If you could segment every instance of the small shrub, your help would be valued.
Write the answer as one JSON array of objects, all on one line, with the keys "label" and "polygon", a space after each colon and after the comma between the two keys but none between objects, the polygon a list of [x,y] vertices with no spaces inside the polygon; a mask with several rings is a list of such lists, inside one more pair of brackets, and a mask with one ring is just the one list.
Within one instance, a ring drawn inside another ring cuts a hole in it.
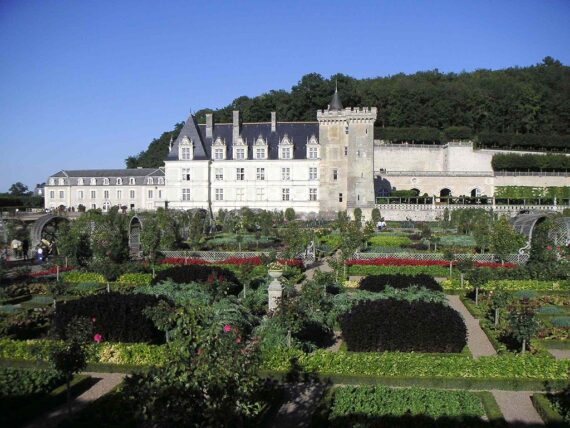
[{"label": "small shrub", "polygon": [[438,303],[424,302],[410,302],[402,300],[389,299],[387,300],[364,301],[353,307],[351,311],[340,317],[340,322],[344,339],[349,351],[366,352],[379,351],[424,352],[451,352],[458,353],[462,351],[466,344],[467,331],[463,320],[459,314],[451,308]]},{"label": "small shrub", "polygon": [[413,286],[422,287],[436,291],[442,291],[442,288],[432,276],[424,274],[412,275],[399,275],[373,275],[363,278],[360,282],[359,288],[365,290],[373,292],[379,292],[384,291],[387,285],[393,288],[399,289],[406,288]]},{"label": "small shrub", "polygon": [[230,282],[235,284],[239,284],[236,276],[231,270],[224,268],[215,266],[203,265],[187,265],[185,266],[176,266],[157,272],[156,277],[152,280],[151,284],[157,284],[170,278],[174,282],[181,284],[196,282],[206,282],[221,281]]},{"label": "small shrub", "polygon": [[128,295],[119,293],[103,293],[65,302],[58,305],[54,317],[53,326],[56,333],[60,338],[65,338],[65,330],[70,321],[74,318],[86,317],[93,320],[93,333],[98,333],[102,335],[104,341],[121,342],[146,342],[159,343],[163,341],[163,334],[158,331],[152,322],[143,314],[146,308],[157,305],[160,299],[154,296],[139,294]]},{"label": "small shrub", "polygon": [[0,397],[8,397],[47,393],[64,382],[64,377],[52,370],[32,369],[6,368],[0,368]]}]

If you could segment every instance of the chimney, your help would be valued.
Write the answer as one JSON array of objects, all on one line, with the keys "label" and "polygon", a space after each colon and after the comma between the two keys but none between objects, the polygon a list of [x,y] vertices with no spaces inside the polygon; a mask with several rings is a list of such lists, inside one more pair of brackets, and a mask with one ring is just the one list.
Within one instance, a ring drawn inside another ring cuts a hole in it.
[{"label": "chimney", "polygon": [[276,112],[271,112],[271,132],[276,132],[276,123],[277,125],[276,116]]},{"label": "chimney", "polygon": [[233,143],[237,142],[238,139],[240,134],[239,113],[239,111],[235,110],[233,112],[233,134],[232,132]]},{"label": "chimney", "polygon": [[212,138],[213,136],[213,114],[211,113],[207,113],[206,116],[206,138]]}]

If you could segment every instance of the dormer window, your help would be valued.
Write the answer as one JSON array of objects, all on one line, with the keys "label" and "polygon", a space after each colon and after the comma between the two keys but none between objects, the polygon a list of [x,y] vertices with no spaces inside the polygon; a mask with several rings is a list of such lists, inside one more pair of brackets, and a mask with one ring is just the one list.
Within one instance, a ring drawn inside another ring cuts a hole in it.
[{"label": "dormer window", "polygon": [[226,147],[225,141],[224,141],[219,137],[218,136],[212,145],[212,159],[217,160],[223,160],[225,159]]},{"label": "dormer window", "polygon": [[154,181],[152,177],[148,177],[147,180],[147,184],[151,185],[154,184]]},{"label": "dormer window", "polygon": [[307,158],[310,159],[318,159],[319,157],[319,144],[317,138],[313,135],[307,142]]},{"label": "dormer window", "polygon": [[64,179],[63,178],[59,178],[58,181],[58,185],[64,185],[65,183]]},{"label": "dormer window", "polygon": [[281,141],[279,145],[279,158],[282,159],[292,159],[293,157],[293,146],[292,142],[286,134]]},{"label": "dormer window", "polygon": [[179,147],[179,159],[182,160],[192,160],[193,158],[193,148],[194,148],[192,140],[191,140],[186,136],[184,136],[181,141]]},{"label": "dormer window", "polygon": [[49,181],[49,185],[55,185],[55,180],[54,178],[50,178]]},{"label": "dormer window", "polygon": [[97,183],[96,178],[91,178],[90,181],[90,185],[96,185]]},{"label": "dormer window", "polygon": [[163,177],[159,177],[158,180],[158,184],[162,184],[160,185],[164,184],[164,179]]},{"label": "dormer window", "polygon": [[135,179],[134,177],[130,177],[129,180],[129,185],[135,185]]},{"label": "dormer window", "polygon": [[233,159],[236,160],[243,160],[247,159],[247,142],[240,136],[237,140],[233,147]]},{"label": "dormer window", "polygon": [[109,179],[107,178],[103,178],[103,185],[109,185]]},{"label": "dormer window", "polygon": [[116,180],[116,184],[118,185],[122,185],[123,183],[122,178],[117,178]]},{"label": "dormer window", "polygon": [[268,151],[267,143],[260,135],[255,142],[254,145],[254,158],[257,159],[267,159]]},{"label": "dormer window", "polygon": [[78,178],[78,185],[84,185],[84,179],[82,178]]}]

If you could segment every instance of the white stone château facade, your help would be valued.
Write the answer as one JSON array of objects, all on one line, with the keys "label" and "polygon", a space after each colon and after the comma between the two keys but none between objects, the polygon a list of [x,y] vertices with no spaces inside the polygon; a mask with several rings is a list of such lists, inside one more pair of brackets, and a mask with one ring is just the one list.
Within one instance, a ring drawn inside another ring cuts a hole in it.
[{"label": "white stone ch\u00e2teau facade", "polygon": [[491,164],[492,156],[501,151],[475,150],[471,142],[452,142],[442,145],[388,144],[373,138],[377,108],[344,108],[336,91],[328,108],[317,112],[317,122],[279,122],[274,112],[269,123],[240,123],[239,111],[234,111],[232,123],[215,123],[212,114],[206,115],[206,124],[198,124],[191,114],[177,139],[171,146],[163,167],[155,169],[140,169],[61,171],[48,178],[45,189],[45,208],[65,207],[77,209],[81,205],[105,210],[116,205],[130,209],[155,209],[159,207],[178,209],[204,208],[215,214],[218,210],[246,207],[280,211],[292,207],[299,213],[311,213],[328,216],[338,211],[362,207],[365,213],[375,205],[376,197],[387,194],[390,189],[417,189],[420,195],[437,196],[494,196],[496,186],[514,185],[525,186],[569,186],[569,174],[544,174],[528,176],[494,173]]}]

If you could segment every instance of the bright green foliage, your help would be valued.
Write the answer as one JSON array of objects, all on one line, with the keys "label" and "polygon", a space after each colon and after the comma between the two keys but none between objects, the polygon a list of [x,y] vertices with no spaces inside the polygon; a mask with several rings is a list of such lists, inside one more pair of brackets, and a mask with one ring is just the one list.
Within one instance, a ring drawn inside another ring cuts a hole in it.
[{"label": "bright green foliage", "polygon": [[150,285],[152,280],[152,274],[140,273],[124,273],[117,279],[116,283],[124,285],[132,285],[141,286]]},{"label": "bright green foliage", "polygon": [[153,139],[146,151],[141,152],[135,156],[129,156],[125,161],[127,168],[138,168],[136,167],[150,168],[163,166],[164,160],[167,156],[169,148],[170,141],[177,138],[184,125],[184,122],[175,123],[173,130],[165,132],[158,138]]},{"label": "bright green foliage", "polygon": [[374,224],[375,226],[381,219],[381,213],[379,209],[377,208],[373,208],[371,213],[371,217],[372,221]]},{"label": "bright green foliage", "polygon": [[263,368],[267,370],[286,371],[290,369],[291,357],[297,358],[300,367],[308,371],[315,371],[324,375],[348,375],[381,376],[412,378],[436,377],[443,378],[466,378],[558,380],[566,380],[570,366],[570,360],[556,360],[552,357],[508,354],[474,359],[468,356],[458,355],[445,356],[413,353],[352,353],[340,351],[335,353],[319,350],[307,354],[295,349],[277,349],[263,355]]},{"label": "bright green foliage", "polygon": [[373,246],[384,247],[401,247],[401,246],[410,244],[413,242],[406,236],[394,236],[379,234],[369,238],[368,243]]},{"label": "bright green foliage", "polygon": [[503,216],[493,224],[492,229],[490,247],[493,253],[503,261],[507,255],[512,253],[516,253],[519,249],[525,245],[526,240],[523,236],[516,232],[509,222],[507,218]]},{"label": "bright green foliage", "polygon": [[508,315],[511,330],[513,337],[522,343],[522,351],[524,354],[526,346],[538,331],[539,327],[538,321],[536,320],[535,315],[534,308],[530,305],[528,301],[522,300],[520,304],[511,308]]},{"label": "bright green foliage", "polygon": [[285,215],[285,220],[288,222],[294,221],[296,217],[296,214],[293,208],[288,208],[285,210],[284,217]]},{"label": "bright green foliage", "polygon": [[513,291],[526,290],[547,291],[570,290],[570,282],[561,280],[557,281],[522,280],[491,280],[484,283],[481,288],[485,290],[494,290]]},{"label": "bright green foliage", "polygon": [[348,272],[349,275],[368,275],[391,274],[401,274],[410,275],[425,274],[432,275],[436,277],[447,277],[449,274],[449,268],[442,266],[396,266],[354,265],[349,267]]},{"label": "bright green foliage", "polygon": [[520,186],[497,186],[495,192],[495,197],[498,198],[523,199],[536,199],[540,198],[545,199],[552,199],[555,197],[560,200],[570,198],[570,186],[558,187],[542,187]]},{"label": "bright green foliage", "polygon": [[418,388],[409,388],[397,389],[379,386],[360,386],[356,387],[341,387],[334,390],[334,395],[329,418],[333,421],[337,417],[356,415],[375,416],[426,416],[436,419],[442,417],[477,417],[485,414],[480,398],[475,393],[464,391],[452,391]]},{"label": "bright green foliage", "polygon": [[105,277],[102,274],[90,272],[71,271],[60,274],[63,282],[66,283],[105,283],[106,281]]},{"label": "bright green foliage", "polygon": [[497,154],[493,155],[492,162],[493,170],[498,171],[565,171],[570,169],[570,157],[562,155],[547,154],[543,155],[521,154],[505,153],[503,154]]}]

